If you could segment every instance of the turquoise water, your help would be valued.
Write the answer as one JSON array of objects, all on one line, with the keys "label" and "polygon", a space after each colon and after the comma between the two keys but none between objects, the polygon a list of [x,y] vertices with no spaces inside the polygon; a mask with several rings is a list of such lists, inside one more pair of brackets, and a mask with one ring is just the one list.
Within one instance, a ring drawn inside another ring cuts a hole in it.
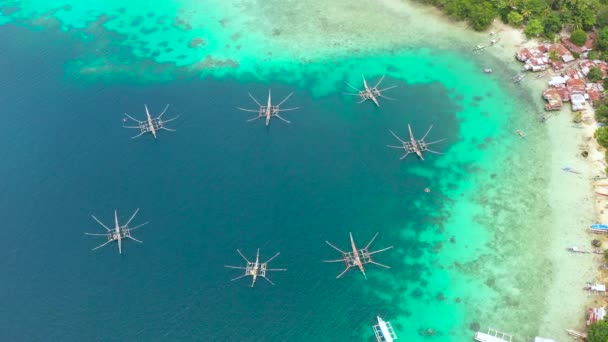
[{"label": "turquoise water", "polygon": [[[323,46],[302,56],[300,46],[282,49],[284,31],[265,38],[264,31],[242,31],[259,8],[235,18],[244,8],[207,2],[209,12],[188,11],[192,4],[167,2],[155,7],[107,2],[94,5],[22,2],[3,7],[1,34],[6,45],[2,55],[2,103],[7,121],[2,130],[3,187],[2,207],[6,215],[1,261],[9,276],[0,289],[10,295],[1,314],[5,340],[85,340],[370,341],[376,313],[393,323],[401,340],[465,341],[471,338],[470,324],[497,326],[527,336],[535,335],[542,306],[542,287],[548,280],[530,271],[544,264],[542,255],[514,254],[522,245],[535,247],[544,229],[527,232],[541,218],[524,215],[536,210],[541,194],[522,200],[517,189],[543,186],[545,179],[534,174],[545,163],[541,157],[527,158],[542,148],[542,134],[528,108],[529,95],[500,81],[510,76],[507,70],[489,76],[481,73],[479,61],[458,48],[440,50],[417,46],[360,49],[343,55]],[[373,247],[396,246],[377,258],[392,269],[369,268],[367,282],[355,270],[336,281],[341,265],[319,262],[338,257],[324,239],[346,249],[351,231],[361,246],[377,232],[381,233]],[[97,228],[89,214],[109,222],[114,208],[124,217],[140,206],[139,220],[151,222],[135,234],[144,244],[126,243],[121,257],[112,245],[90,253],[99,241],[81,234]],[[120,128],[122,112],[143,116],[143,103],[158,111],[171,102],[170,114],[183,114],[173,126],[177,133],[161,132],[157,142],[147,136],[131,142],[132,131]],[[249,116],[234,107],[251,105],[247,92],[263,97],[269,87],[277,98],[295,92],[289,103],[302,109],[285,115],[293,124],[245,122]],[[258,246],[266,258],[278,251],[282,254],[271,265],[289,270],[271,275],[275,288],[261,281],[251,290],[246,280],[229,283],[237,274],[222,267],[240,263],[236,248],[252,258]],[[429,139],[447,138],[435,147],[445,155],[429,155],[425,163],[384,147],[395,142],[388,128],[405,137],[408,123],[420,136],[434,123]],[[386,95],[396,98],[376,108],[343,95],[343,80],[358,83],[362,72],[373,82],[386,73],[385,85],[399,85]],[[511,134],[520,126],[537,135],[524,145]],[[204,45],[189,46],[196,37],[204,38]]]}]

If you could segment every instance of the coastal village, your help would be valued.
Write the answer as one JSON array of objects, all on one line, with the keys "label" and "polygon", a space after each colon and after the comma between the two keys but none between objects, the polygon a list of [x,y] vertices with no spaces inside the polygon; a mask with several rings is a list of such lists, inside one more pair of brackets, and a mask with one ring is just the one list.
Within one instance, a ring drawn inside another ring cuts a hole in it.
[{"label": "coastal village", "polygon": [[602,78],[608,77],[608,64],[604,61],[587,59],[588,52],[592,50],[596,34],[590,34],[583,46],[578,46],[572,43],[568,37],[563,37],[559,43],[544,43],[532,48],[524,48],[516,53],[516,59],[524,63],[524,70],[537,73],[536,78],[543,78],[550,75],[547,86],[542,95],[546,101],[545,110],[550,111],[562,109],[565,102],[569,103],[572,111],[578,112],[586,109],[588,105],[592,105],[604,97],[603,81],[593,82],[587,78],[592,68],[597,68],[602,72]]},{"label": "coastal village", "polygon": [[[570,109],[573,114],[572,120],[576,126],[584,123],[595,129],[604,125],[595,118],[595,109],[607,98],[603,80],[608,79],[608,62],[591,58],[590,53],[596,45],[597,32],[591,32],[581,46],[572,43],[569,36],[560,37],[553,42],[537,42],[536,45],[519,49],[515,54],[515,58],[523,64],[522,73],[512,78],[517,84],[527,77],[545,81],[545,87],[541,95],[545,101],[544,108],[545,112],[540,118],[541,123],[551,117],[553,111],[558,111],[563,108]],[[575,315],[585,315],[587,327],[607,319],[606,307],[608,303],[607,275],[602,274],[601,278],[580,287],[590,294],[589,306],[585,312],[571,313]],[[599,234],[592,237],[589,248],[567,247],[567,251],[574,254],[592,254],[601,255],[602,264],[598,267],[602,270],[608,270],[608,255],[601,246],[608,242],[603,234]],[[597,176],[593,181],[596,207],[599,217],[603,216],[608,194],[599,189],[608,185],[605,175],[606,171],[602,169],[602,176]],[[604,149],[593,139],[589,138],[581,149],[581,156],[586,159],[592,149],[604,153]],[[566,329],[567,333],[575,339],[588,340],[587,332],[574,329]],[[608,232],[608,224],[591,224],[588,229],[594,233],[604,233]],[[498,338],[497,341],[510,341],[496,334],[490,334],[490,338]],[[578,171],[564,168],[564,171],[576,173]],[[603,167],[607,165],[606,160],[601,160]],[[486,341],[478,338],[476,334],[475,339],[479,341]],[[547,339],[536,337],[542,341]]]}]

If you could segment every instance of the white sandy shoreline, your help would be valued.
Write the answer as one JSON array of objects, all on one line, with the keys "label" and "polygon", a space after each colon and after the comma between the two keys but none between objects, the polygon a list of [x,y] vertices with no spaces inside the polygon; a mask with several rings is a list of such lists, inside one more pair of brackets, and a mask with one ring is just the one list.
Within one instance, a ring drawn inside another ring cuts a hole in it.
[{"label": "white sandy shoreline", "polygon": [[[538,170],[539,174],[547,171],[549,180],[546,196],[550,214],[551,232],[547,239],[545,252],[551,263],[550,270],[538,270],[551,278],[551,284],[546,290],[545,309],[538,335],[561,341],[571,340],[565,330],[570,329],[585,331],[586,309],[591,306],[606,305],[605,301],[597,296],[589,296],[583,289],[587,281],[608,280],[598,269],[598,265],[603,262],[603,255],[577,255],[567,252],[567,247],[576,246],[585,249],[591,249],[590,241],[598,236],[587,232],[586,228],[590,223],[599,222],[608,223],[608,197],[595,196],[591,178],[604,174],[604,153],[592,137],[596,127],[593,117],[593,110],[589,107],[584,116],[589,118],[582,125],[582,129],[574,127],[572,120],[573,115],[568,106],[559,112],[554,112],[550,119],[544,124],[550,144],[550,151],[540,151],[550,155],[550,170]],[[515,59],[515,53],[523,48],[538,45],[540,41],[527,39],[521,29],[516,29],[504,24],[497,19],[485,33],[471,32],[471,47],[481,44],[486,44],[493,38],[500,38],[500,42],[483,51],[508,65],[513,65],[512,71],[522,70],[523,65]],[[543,113],[542,91],[546,88],[546,78],[538,80],[533,75],[529,75],[522,84],[537,101],[538,113]],[[434,16],[438,20],[463,28],[466,24],[459,22],[453,22],[436,8],[422,8],[426,15]],[[579,175],[568,173],[561,169],[566,166],[570,166],[583,174]],[[590,153],[587,158],[581,157],[582,147]],[[604,239],[604,248],[608,241]],[[414,3],[413,8],[420,7]],[[496,35],[490,36],[491,31]]]},{"label": "white sandy shoreline", "polygon": [[[590,306],[596,306],[598,297],[590,296],[582,289],[586,281],[595,281],[600,275],[597,266],[604,256],[590,255],[574,255],[566,251],[567,247],[578,246],[584,249],[591,249],[590,241],[597,236],[588,233],[586,226],[595,221],[608,222],[608,210],[600,216],[600,211],[607,202],[604,198],[599,202],[593,192],[591,178],[603,174],[604,164],[596,161],[603,160],[604,154],[592,137],[596,126],[593,117],[593,111],[590,107],[583,116],[590,117],[582,125],[583,129],[575,128],[572,121],[573,115],[568,106],[559,112],[553,114],[545,124],[550,142],[551,165],[549,186],[547,196],[551,214],[551,234],[548,238],[548,254],[553,267],[551,286],[547,289],[546,308],[539,334],[560,341],[569,339],[564,329],[585,330],[585,310]],[[540,44],[535,40],[527,40],[522,31],[497,22],[490,29],[500,33],[502,50],[496,49],[489,51],[499,58],[509,59],[520,68],[521,64],[513,56],[521,48]],[[529,91],[540,99],[546,86],[546,79],[537,80],[529,76],[524,85]],[[567,165],[581,172],[581,175],[570,174],[561,169]],[[580,155],[583,149],[590,153],[586,159]],[[541,99],[538,111],[543,112]]]}]

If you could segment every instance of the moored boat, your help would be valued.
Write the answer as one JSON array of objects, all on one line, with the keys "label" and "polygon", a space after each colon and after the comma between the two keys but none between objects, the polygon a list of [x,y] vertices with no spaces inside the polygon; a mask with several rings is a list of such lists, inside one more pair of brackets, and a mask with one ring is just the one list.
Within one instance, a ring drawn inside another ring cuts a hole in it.
[{"label": "moored boat", "polygon": [[592,292],[606,292],[606,285],[604,284],[594,283],[596,284],[590,283],[588,283],[588,285],[582,289]]},{"label": "moored boat", "polygon": [[574,253],[582,253],[586,254],[587,253],[591,253],[588,251],[579,249],[578,247],[574,246],[570,247],[568,247],[567,250]]},{"label": "moored boat", "polygon": [[512,79],[514,83],[519,83],[525,78],[526,74],[522,73],[520,74],[519,74],[513,77]]},{"label": "moored boat", "polygon": [[504,332],[499,331],[493,328],[489,328],[487,333],[478,332],[474,335],[474,339],[479,342],[512,342],[512,335]]},{"label": "moored boat", "polygon": [[485,71],[483,72],[487,73],[491,73],[494,71],[490,68],[487,68],[483,70]]},{"label": "moored boat", "polygon": [[577,174],[581,174],[580,172],[568,166],[564,167],[563,166],[562,170],[568,172]]},{"label": "moored boat", "polygon": [[608,224],[592,224],[589,226],[589,230],[596,232],[608,232]]},{"label": "moored boat", "polygon": [[373,328],[376,338],[377,342],[392,342],[397,339],[397,337],[392,326],[390,322],[384,321],[378,314],[377,319],[378,324],[373,326]]},{"label": "moored boat", "polygon": [[608,190],[604,189],[600,189],[602,190],[596,190],[595,193],[599,195],[606,196],[608,196]]},{"label": "moored boat", "polygon": [[551,339],[540,337],[536,336],[534,342],[556,342],[552,339]]}]

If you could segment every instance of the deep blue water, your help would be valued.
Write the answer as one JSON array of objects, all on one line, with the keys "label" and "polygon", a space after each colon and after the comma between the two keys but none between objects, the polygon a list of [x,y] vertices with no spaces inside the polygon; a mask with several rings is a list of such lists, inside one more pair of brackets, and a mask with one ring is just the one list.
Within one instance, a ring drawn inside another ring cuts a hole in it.
[{"label": "deep blue water", "polygon": [[[0,41],[6,42],[0,53],[0,100],[3,122],[0,126],[0,208],[3,226],[0,230],[0,266],[5,275],[0,284],[3,302],[0,306],[0,341],[172,340],[235,341],[369,341],[376,312],[391,316],[391,301],[373,295],[374,289],[391,290],[382,281],[384,272],[391,272],[424,289],[422,266],[410,263],[406,268],[402,259],[419,257],[426,244],[400,240],[398,231],[407,222],[417,222],[421,231],[432,219],[408,206],[415,199],[428,202],[440,211],[441,194],[423,197],[428,180],[402,172],[415,158],[399,162],[400,153],[384,146],[394,142],[387,129],[392,127],[404,136],[408,121],[423,129],[440,116],[443,123],[433,131],[435,136],[449,138],[445,146],[458,139],[457,123],[445,91],[436,85],[412,86],[400,83],[400,98],[425,100],[432,105],[406,114],[397,102],[384,102],[381,112],[369,104],[358,105],[341,95],[314,99],[307,91],[282,84],[242,84],[234,80],[200,80],[193,78],[162,84],[138,85],[82,82],[64,77],[64,63],[75,58],[76,44],[64,36],[4,26],[0,30]],[[381,234],[373,246],[379,248],[394,244],[396,249],[379,256],[377,261],[394,266],[390,271],[369,266],[367,283],[355,270],[340,280],[333,279],[343,269],[341,264],[324,264],[319,261],[340,256],[323,242],[327,239],[346,249],[350,231],[362,246],[379,230]],[[104,231],[90,217],[91,213],[110,225],[114,208],[124,221],[135,208],[142,208],[134,223],[151,222],[133,234],[145,243],[124,242],[122,257],[114,244],[93,252],[89,250],[104,241],[82,233]],[[276,98],[295,92],[288,103],[303,109],[285,114],[291,125],[274,120],[267,129],[261,121],[245,123],[250,114],[235,110],[236,106],[252,107],[247,90],[262,98],[270,86]],[[168,125],[178,132],[160,132],[158,141],[147,135],[131,141],[134,131],[121,128],[123,111],[142,119],[144,102],[156,113],[169,103],[167,118],[180,113],[182,117]],[[253,259],[257,247],[265,259],[280,250],[281,254],[271,265],[289,270],[270,275],[276,286],[260,281],[252,290],[247,279],[229,283],[239,272],[222,267],[241,263],[237,248]],[[410,293],[398,293],[393,300],[401,300]]]}]

